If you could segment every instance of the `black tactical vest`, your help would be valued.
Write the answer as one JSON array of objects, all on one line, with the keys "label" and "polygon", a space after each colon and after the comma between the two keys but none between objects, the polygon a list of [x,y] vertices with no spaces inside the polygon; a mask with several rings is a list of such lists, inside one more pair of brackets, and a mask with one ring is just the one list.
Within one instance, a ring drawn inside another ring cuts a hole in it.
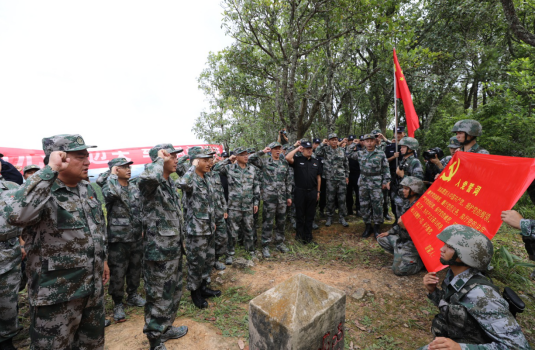
[{"label": "black tactical vest", "polygon": [[487,285],[499,292],[498,287],[493,284],[489,279],[481,275],[474,275],[463,287],[460,291],[456,292],[452,286],[443,286],[445,294],[439,305],[440,313],[436,315],[432,323],[432,332],[435,337],[446,337],[451,339],[458,343],[475,344],[483,344],[492,342],[491,338],[488,336],[476,320],[470,315],[465,307],[461,305],[460,300],[473,289],[480,285]]}]

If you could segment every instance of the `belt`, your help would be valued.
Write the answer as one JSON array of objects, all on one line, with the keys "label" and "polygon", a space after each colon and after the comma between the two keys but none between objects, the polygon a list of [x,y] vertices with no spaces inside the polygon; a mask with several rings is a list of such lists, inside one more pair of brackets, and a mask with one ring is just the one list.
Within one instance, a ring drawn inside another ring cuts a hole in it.
[{"label": "belt", "polygon": [[298,189],[305,191],[317,191],[317,188],[305,188],[295,187]]},{"label": "belt", "polygon": [[360,175],[361,173],[361,175],[370,176],[377,176],[382,175],[381,172],[374,172],[370,173],[361,171]]}]

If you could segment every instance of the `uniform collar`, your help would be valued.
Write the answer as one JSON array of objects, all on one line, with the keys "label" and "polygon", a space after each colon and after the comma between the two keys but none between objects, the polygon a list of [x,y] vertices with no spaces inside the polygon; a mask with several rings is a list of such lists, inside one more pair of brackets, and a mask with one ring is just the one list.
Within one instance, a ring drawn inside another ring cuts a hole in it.
[{"label": "uniform collar", "polygon": [[478,270],[473,268],[468,268],[470,269],[464,271],[456,276],[452,278],[451,278],[453,274],[450,269],[447,274],[451,274],[450,277],[451,279],[449,283],[457,292],[475,275],[476,275],[480,272]]}]

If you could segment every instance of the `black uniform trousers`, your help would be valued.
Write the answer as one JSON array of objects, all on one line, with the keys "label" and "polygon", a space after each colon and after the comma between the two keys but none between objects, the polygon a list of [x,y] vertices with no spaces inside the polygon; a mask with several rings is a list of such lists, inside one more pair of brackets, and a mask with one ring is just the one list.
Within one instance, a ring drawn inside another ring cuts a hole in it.
[{"label": "black uniform trousers", "polygon": [[296,188],[294,197],[296,213],[296,240],[297,240],[303,243],[308,243],[312,241],[312,229],[317,201],[317,188],[308,189]]},{"label": "black uniform trousers", "polygon": [[320,191],[320,195],[319,206],[320,212],[324,212],[326,205],[326,181],[323,177],[321,180]]},{"label": "black uniform trousers", "polygon": [[357,214],[360,209],[359,190],[358,182],[359,178],[359,173],[351,173],[350,171],[349,177],[349,181],[347,185],[346,202],[347,212],[350,216],[353,212],[353,203],[354,205],[353,192],[356,196],[356,208]]}]

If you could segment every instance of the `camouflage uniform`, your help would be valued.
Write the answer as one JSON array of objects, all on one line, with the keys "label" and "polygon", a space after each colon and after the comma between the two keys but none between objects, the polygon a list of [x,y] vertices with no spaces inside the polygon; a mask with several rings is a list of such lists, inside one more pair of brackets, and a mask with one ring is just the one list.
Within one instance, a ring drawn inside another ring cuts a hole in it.
[{"label": "camouflage uniform", "polygon": [[[244,237],[244,246],[246,251],[250,252],[254,251],[253,231],[254,220],[253,222],[253,206],[259,206],[260,196],[260,180],[257,175],[257,171],[253,165],[247,164],[242,169],[239,164],[231,164],[229,159],[218,163],[218,170],[223,174],[227,176],[229,185],[228,218],[228,222],[231,235],[228,242],[229,253],[233,252],[236,241],[240,235]],[[245,149],[239,148],[234,151],[235,154],[243,153]]]},{"label": "camouflage uniform", "polygon": [[205,175],[210,181],[211,186],[213,190],[214,199],[215,221],[216,228],[215,235],[215,261],[218,261],[219,258],[227,254],[228,236],[226,220],[225,221],[224,215],[228,210],[227,202],[224,193],[224,189],[222,185],[221,178],[218,171],[213,170]]},{"label": "camouflage uniform", "polygon": [[[256,248],[257,244],[258,230],[259,224],[260,204],[259,205],[259,209],[253,216],[253,244]],[[249,159],[248,163],[249,162],[254,166],[256,173],[256,177],[259,179],[263,178],[262,177],[262,172],[260,168],[254,164],[252,164]],[[254,148],[250,148],[247,151],[249,155],[256,153]],[[244,239],[241,237],[239,238],[240,242]]]},{"label": "camouflage uniform", "polygon": [[[295,215],[296,217],[296,212],[294,200],[294,186],[295,182],[294,175],[294,169],[290,166],[288,170],[289,171],[288,176],[288,182],[291,186],[291,194],[292,204],[290,208],[287,211],[286,217],[289,218],[290,222],[295,229],[296,222]],[[287,144],[283,146],[283,150],[285,151],[285,154],[287,154],[293,150],[294,148],[291,144]]]},{"label": "camouflage uniform", "polygon": [[[107,258],[106,226],[101,204],[97,199],[96,193],[87,181],[83,180],[74,188],[67,187],[58,177],[58,173],[47,165],[32,176],[14,193],[14,197],[8,202],[11,212],[8,220],[10,224],[24,227],[22,237],[27,244],[27,273],[29,281],[28,286],[31,319],[30,334],[32,349],[104,349],[104,298],[103,277],[104,263]],[[48,156],[54,151],[76,151],[90,148],[79,135],[58,135],[43,139],[43,149]]]},{"label": "camouflage uniform", "polygon": [[[199,289],[204,282],[210,282],[210,275],[215,257],[215,197],[209,176],[200,177],[195,171],[196,167],[192,165],[179,181],[179,186],[187,195],[187,203],[188,211],[185,219],[186,237],[186,251],[188,271],[187,282],[187,290],[194,291]],[[192,159],[199,158],[200,154],[204,153],[202,149],[194,151],[190,148],[189,152]]]},{"label": "camouflage uniform", "polygon": [[[273,238],[275,245],[283,243],[285,238],[284,231],[285,221],[287,206],[287,200],[291,198],[291,192],[292,186],[290,183],[288,162],[284,158],[282,154],[280,159],[276,161],[271,157],[265,159],[259,158],[264,155],[264,151],[260,151],[249,158],[249,162],[258,167],[261,171],[261,192],[263,203],[263,210],[262,214],[263,218],[262,245],[264,247],[269,246],[272,240],[273,230],[273,222],[275,219],[275,234]],[[273,148],[282,146],[278,143],[271,143],[268,147]]]},{"label": "camouflage uniform", "polygon": [[[374,223],[381,224],[384,222],[383,211],[383,198],[382,185],[386,185],[390,180],[390,173],[388,163],[384,152],[376,149],[369,151],[365,149],[358,151],[355,149],[348,157],[359,161],[360,170],[359,187],[359,194],[360,206],[363,219],[366,224]],[[364,136],[364,139],[374,138],[369,134]]]},{"label": "camouflage uniform", "polygon": [[[456,224],[446,228],[436,237],[455,250],[456,254],[450,261],[440,261],[447,264],[458,257],[469,268],[455,276],[450,268],[442,284],[442,289],[437,288],[427,296],[440,310],[433,320],[431,329],[435,337],[447,337],[458,343],[462,349],[531,349],[514,317],[509,310],[509,304],[500,295],[498,287],[480,272],[486,269],[491,260],[493,252],[492,242],[480,232],[470,227]],[[428,349],[427,345],[420,349]]]},{"label": "camouflage uniform", "polygon": [[[407,230],[395,224],[388,232],[388,236],[377,238],[378,244],[387,251],[395,256],[392,267],[393,273],[399,276],[404,276],[418,273],[423,267],[423,263],[415,246]],[[425,186],[422,180],[412,177],[405,177],[401,184],[403,186],[409,186],[414,192],[417,195],[413,202],[406,200],[403,207],[403,210],[400,214],[400,216],[407,212],[418,199],[425,191]]]},{"label": "camouflage uniform", "polygon": [[[116,305],[121,304],[124,296],[124,286],[126,277],[127,292],[129,297],[134,297],[140,284],[142,267],[142,259],[143,251],[140,192],[135,181],[130,181],[127,186],[123,186],[119,183],[118,176],[111,174],[109,170],[99,176],[97,184],[101,185],[107,211],[108,259],[108,263],[110,270],[110,280],[108,292]],[[109,167],[133,164],[124,158],[115,158],[109,162]]]},{"label": "camouflage uniform", "polygon": [[[413,176],[423,180],[424,176],[423,168],[419,159],[414,156],[413,152],[409,157],[403,157],[400,161],[398,167],[404,171],[404,177],[409,176]],[[399,213],[403,212],[403,208],[405,204],[405,200],[403,197],[402,189],[400,186],[396,186],[396,191],[391,193],[394,197],[394,202],[396,206],[396,212]],[[399,143],[401,146],[405,145],[415,152],[418,148],[418,142],[413,138],[408,137],[404,137]],[[397,180],[398,185],[403,179],[396,175],[398,182]]]},{"label": "camouflage uniform", "polygon": [[20,265],[22,256],[19,241],[20,229],[7,223],[6,201],[20,185],[13,182],[5,181],[0,174],[0,348],[2,348],[2,342],[11,340],[22,328],[19,324],[18,315],[18,296],[21,277]]},{"label": "camouflage uniform", "polygon": [[[447,147],[451,149],[456,149],[461,147],[460,143],[459,142],[456,137],[457,136],[454,136],[450,138],[450,139]],[[444,168],[446,167],[449,162],[452,158],[451,154],[450,156],[447,156],[442,159],[441,158],[441,163]]]},{"label": "camouflage uniform", "polygon": [[184,155],[178,159],[177,169],[176,172],[179,177],[181,177],[185,174],[188,169],[190,165],[190,161],[189,163],[190,158],[189,155]]},{"label": "camouflage uniform", "polygon": [[151,149],[149,153],[152,163],[148,164],[145,170],[140,176],[138,185],[141,195],[143,215],[145,221],[143,277],[146,295],[145,314],[145,325],[143,331],[147,336],[152,349],[160,344],[162,335],[173,325],[182,295],[182,232],[181,204],[174,181],[170,177],[166,180],[164,176],[164,160],[158,156],[158,150],[164,149],[171,153],[180,153],[181,149],[175,150],[171,144],[159,144]]},{"label": "camouflage uniform", "polygon": [[[535,220],[525,219],[521,219],[520,225],[521,227],[521,233],[524,244],[530,260],[535,261]],[[531,275],[532,278],[535,278],[535,271],[533,271]]]},{"label": "camouflage uniform", "polygon": [[[345,154],[344,148],[338,147],[334,149],[328,145],[322,144],[316,148],[316,156],[324,157],[324,164],[325,168],[323,173],[325,176],[326,182],[327,204],[327,217],[333,218],[335,208],[335,201],[337,197],[338,203],[339,215],[342,220],[347,215],[346,200],[346,180],[349,176],[349,168],[348,161]],[[329,134],[329,140],[338,136],[335,134]]]}]

